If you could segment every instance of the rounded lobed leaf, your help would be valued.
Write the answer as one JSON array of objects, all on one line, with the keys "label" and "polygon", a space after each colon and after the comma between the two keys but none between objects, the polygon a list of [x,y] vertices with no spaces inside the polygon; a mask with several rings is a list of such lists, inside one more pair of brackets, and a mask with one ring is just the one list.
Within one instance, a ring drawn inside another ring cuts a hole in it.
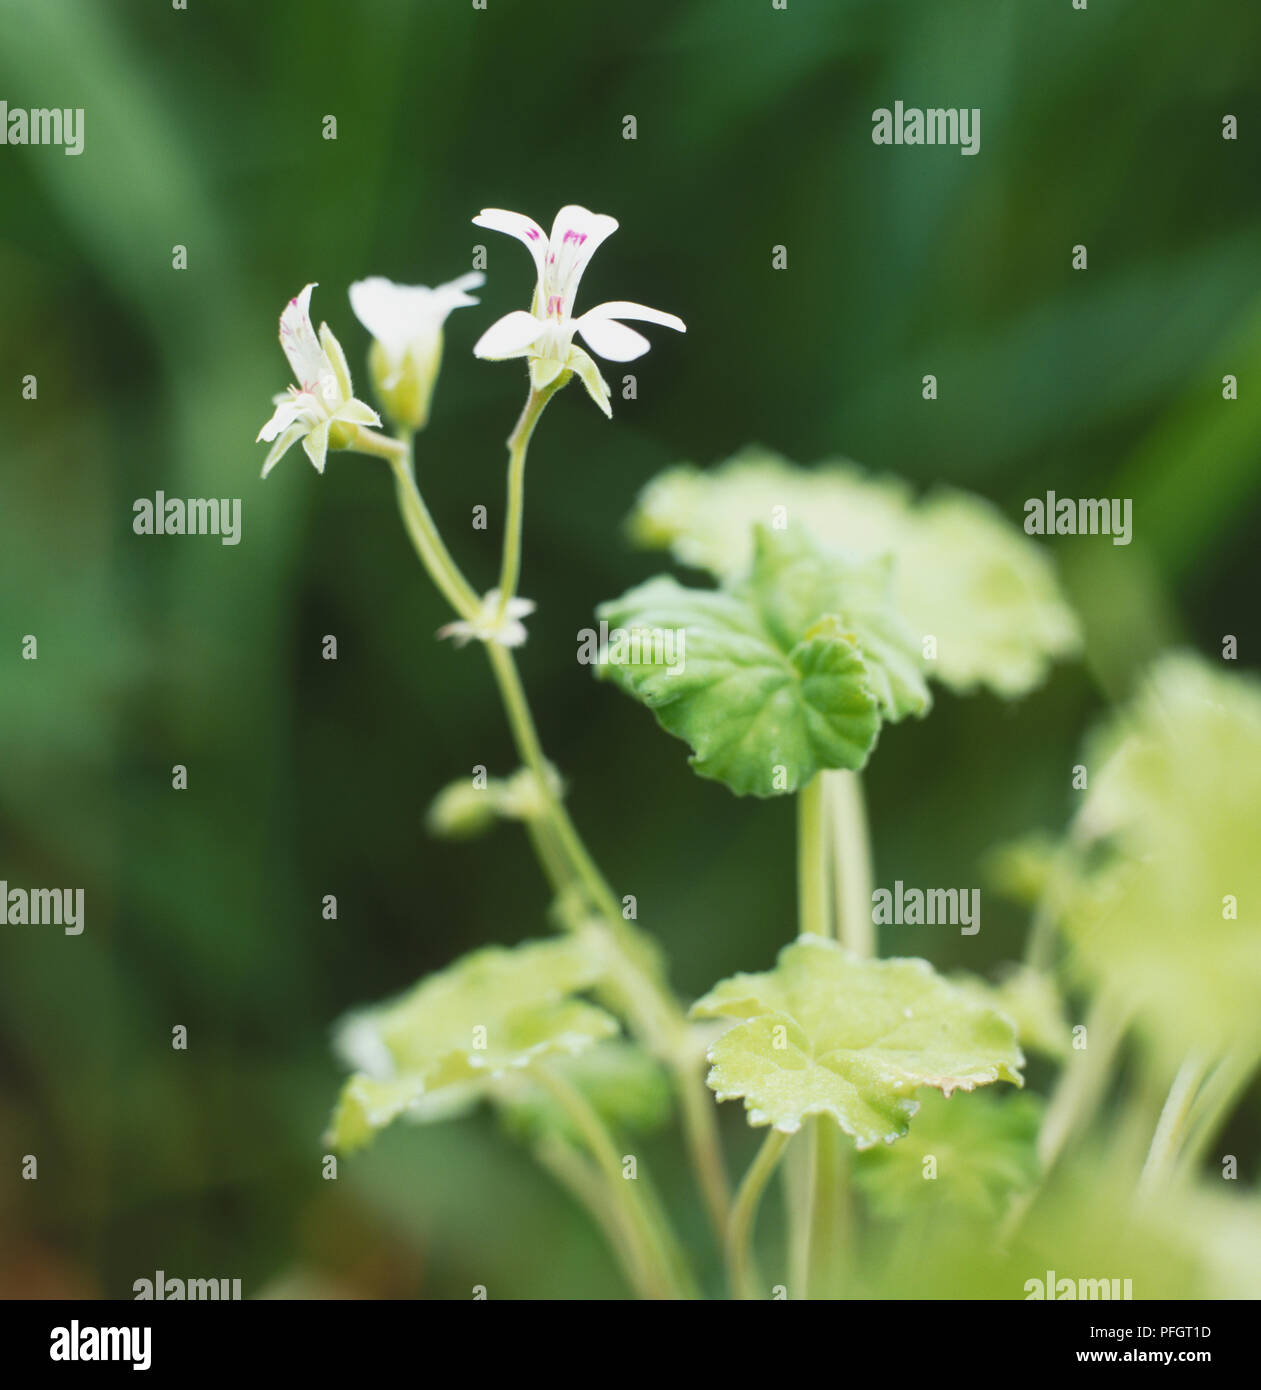
[{"label": "rounded lobed leaf", "polygon": [[709,1084],[720,1099],[743,1098],[751,1125],[769,1125],[792,1134],[810,1115],[830,1114],[861,1149],[901,1138],[917,1108],[914,1091],[929,1086],[946,1095],[1003,1079],[1021,1085],[1023,1060],[1011,1020],[944,981],[925,960],[862,960],[830,940],[804,935],[781,951],[775,969],[758,974],[739,974],[721,983],[692,1007],[695,1017],[739,1020],[711,1046]]},{"label": "rounded lobed leaf", "polygon": [[920,653],[931,638],[936,654],[925,669],[952,689],[965,693],[983,685],[1008,698],[1023,694],[1044,680],[1052,660],[1074,655],[1081,643],[1077,621],[1061,595],[1048,555],[987,501],[967,493],[945,490],[917,503],[909,486],[897,479],[873,477],[849,462],[803,470],[768,450],[750,447],[719,467],[703,472],[689,465],[668,470],[644,487],[630,522],[632,536],[643,545],[670,549],[679,562],[707,570],[730,584],[748,573],[754,562],[754,527],[784,516],[799,523],[824,550],[892,557],[895,608]]}]

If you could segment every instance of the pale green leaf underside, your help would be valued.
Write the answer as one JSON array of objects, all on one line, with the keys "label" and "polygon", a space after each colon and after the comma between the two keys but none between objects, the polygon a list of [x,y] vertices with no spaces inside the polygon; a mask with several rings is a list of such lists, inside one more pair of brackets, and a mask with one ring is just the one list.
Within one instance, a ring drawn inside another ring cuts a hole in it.
[{"label": "pale green leaf underside", "polygon": [[769,1125],[792,1134],[811,1115],[830,1114],[862,1149],[903,1136],[917,1107],[914,1091],[929,1086],[947,1094],[1004,1079],[1021,1085],[1022,1056],[1010,1021],[993,1009],[975,1003],[918,959],[867,961],[820,937],[803,936],[781,952],[774,971],[737,975],[723,982],[693,1006],[693,1015],[740,1020],[711,1046],[709,1084],[720,1099],[743,1098],[751,1125]]},{"label": "pale green leaf underside", "polygon": [[338,1047],[345,1059],[360,1070],[346,1083],[333,1120],[330,1140],[340,1148],[352,1150],[403,1113],[416,1120],[440,1119],[475,1102],[492,1081],[549,1055],[576,1053],[618,1032],[617,1022],[605,1011],[573,994],[596,983],[598,969],[580,941],[568,939],[477,951],[423,981],[397,1001],[350,1015],[338,1029]]},{"label": "pale green leaf underside", "polygon": [[1022,694],[1043,681],[1052,660],[1073,654],[1081,644],[1076,620],[1061,595],[1047,554],[988,502],[967,493],[943,491],[919,503],[900,480],[875,478],[850,463],[802,470],[770,451],[750,447],[720,467],[702,472],[688,465],[665,471],[643,489],[630,525],[641,544],[669,548],[680,562],[705,569],[730,583],[747,574],[753,562],[753,527],[783,515],[803,525],[817,545],[860,555],[892,555],[896,608],[920,651],[925,638],[934,640],[938,654],[925,668],[936,679],[964,693],[984,684],[1007,698]]}]

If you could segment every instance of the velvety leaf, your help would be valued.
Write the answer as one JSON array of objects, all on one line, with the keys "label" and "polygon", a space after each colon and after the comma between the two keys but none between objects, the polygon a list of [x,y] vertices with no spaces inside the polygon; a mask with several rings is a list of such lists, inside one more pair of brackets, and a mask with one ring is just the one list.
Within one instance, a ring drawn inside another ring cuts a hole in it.
[{"label": "velvety leaf", "polygon": [[777,640],[746,596],[689,588],[661,576],[600,607],[598,615],[616,629],[681,629],[687,636],[682,670],[647,661],[608,662],[596,670],[650,708],[663,728],[691,744],[693,766],[699,775],[721,781],[736,793],[766,796],[798,789],[821,767],[861,768],[874,742],[881,722],[867,667],[852,639],[827,624],[808,637]]},{"label": "velvety leaf", "polygon": [[721,1100],[743,1097],[751,1125],[770,1125],[791,1134],[811,1115],[830,1114],[862,1149],[901,1137],[917,1107],[915,1090],[931,1086],[947,1095],[1002,1079],[1021,1084],[1022,1057],[1011,1021],[945,982],[923,959],[863,960],[823,937],[804,936],[782,950],[774,970],[758,974],[740,974],[722,982],[692,1007],[695,1016],[740,1019],[711,1046],[709,1084]]},{"label": "velvety leaf", "polygon": [[345,1085],[331,1127],[331,1141],[347,1151],[362,1144],[379,1129],[404,1113],[418,1120],[436,1119],[446,1112],[432,1098],[446,1088],[454,1091],[450,1104],[463,1109],[491,1082],[551,1054],[573,1054],[618,1032],[618,1024],[607,1012],[573,994],[596,983],[600,971],[580,940],[570,939],[480,950],[422,981],[397,1001],[352,1014],[339,1026],[337,1044],[344,1058],[359,1071]]},{"label": "velvety leaf", "polygon": [[802,470],[767,450],[750,448],[720,467],[703,472],[690,466],[670,469],[646,485],[631,521],[632,533],[642,544],[670,548],[680,562],[710,571],[730,584],[747,574],[754,561],[754,528],[784,518],[802,525],[820,547],[861,556],[892,556],[895,605],[918,653],[931,636],[938,655],[925,668],[931,676],[962,692],[984,684],[1005,697],[1022,694],[1043,680],[1052,660],[1073,654],[1080,644],[1077,622],[1060,594],[1048,556],[1011,521],[981,497],[945,490],[917,504],[909,487],[898,479],[873,477],[848,462]]}]

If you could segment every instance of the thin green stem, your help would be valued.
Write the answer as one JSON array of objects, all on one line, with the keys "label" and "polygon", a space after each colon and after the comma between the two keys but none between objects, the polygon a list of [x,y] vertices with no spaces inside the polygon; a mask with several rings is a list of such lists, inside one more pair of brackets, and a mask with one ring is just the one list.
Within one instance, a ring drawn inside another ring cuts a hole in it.
[{"label": "thin green stem", "polygon": [[810,1226],[808,1296],[812,1299],[831,1299],[839,1296],[841,1252],[848,1198],[843,1146],[845,1137],[836,1121],[829,1115],[817,1115],[812,1122],[815,1156],[814,1192]]},{"label": "thin green stem", "polygon": [[714,1230],[720,1237],[725,1227],[730,1198],[712,1099],[692,1058],[680,1056],[686,1034],[686,1022],[680,1010],[664,985],[650,976],[635,958],[637,942],[621,915],[618,901],[596,865],[546,775],[543,751],[512,654],[500,645],[491,643],[486,649],[522,763],[534,773],[544,799],[546,824],[595,908],[602,915],[610,942],[618,957],[617,981],[639,1040],[670,1065],[679,1097],[689,1153]]},{"label": "thin green stem", "polygon": [[821,773],[825,788],[825,810],[832,844],[834,877],[833,902],[837,922],[836,933],[841,943],[861,957],[867,958],[877,954],[872,909],[872,865],[867,819],[861,778],[857,773],[842,769]]},{"label": "thin green stem", "polygon": [[531,437],[544,408],[558,387],[554,383],[540,391],[532,386],[521,415],[508,441],[509,456],[506,515],[499,587],[498,619],[502,622],[516,590],[520,574],[524,504],[526,458]]},{"label": "thin green stem", "polygon": [[816,1152],[813,1134],[808,1132],[808,1142],[792,1147],[782,1171],[788,1230],[788,1258],[790,1298],[808,1298],[811,1236],[811,1212],[813,1208],[816,1164]]},{"label": "thin green stem", "polygon": [[435,585],[464,621],[469,621],[479,614],[481,606],[479,598],[465,578],[444,544],[416,484],[410,461],[410,451],[391,457],[400,512],[412,543]]},{"label": "thin green stem", "polygon": [[[865,957],[874,952],[871,906],[871,857],[861,782],[855,773],[831,770],[820,773],[799,793],[798,866],[800,931],[838,938],[850,950]],[[790,1249],[794,1276],[809,1298],[828,1298],[838,1296],[849,1201],[844,1135],[831,1116],[817,1115],[810,1123],[811,1164],[798,1175],[798,1187],[788,1204]]]},{"label": "thin green stem", "polygon": [[1139,1180],[1139,1194],[1148,1199],[1171,1174],[1181,1151],[1193,1105],[1210,1070],[1209,1059],[1201,1055],[1188,1057],[1178,1069],[1162,1108]]},{"label": "thin green stem", "polygon": [[1180,1181],[1188,1179],[1202,1158],[1210,1142],[1236,1103],[1256,1068],[1256,1054],[1249,1048],[1242,1048],[1224,1057],[1208,1076],[1193,1105],[1188,1121],[1185,1141],[1177,1161],[1176,1179]]},{"label": "thin green stem", "polygon": [[798,904],[800,932],[830,937],[829,889],[827,867],[825,784],[822,774],[816,774],[798,793]]},{"label": "thin green stem", "polygon": [[666,1240],[635,1186],[635,1180],[624,1176],[622,1160],[602,1119],[582,1093],[552,1068],[542,1064],[532,1068],[532,1074],[561,1106],[605,1179],[609,1194],[618,1209],[620,1225],[632,1255],[636,1283],[642,1296],[654,1299],[672,1299],[691,1296],[692,1291],[681,1286]]},{"label": "thin green stem", "polygon": [[543,1136],[532,1148],[534,1158],[585,1210],[603,1234],[632,1288],[639,1288],[640,1269],[634,1244],[627,1236],[620,1214],[611,1207],[608,1201],[603,1178],[599,1170],[565,1139],[551,1132]]},{"label": "thin green stem", "polygon": [[1128,1027],[1131,1011],[1113,994],[1103,994],[1094,1001],[1085,1023],[1085,1048],[1074,1052],[1062,1069],[1045,1111],[1037,1140],[1037,1152],[1040,1174],[1037,1186],[1014,1200],[1008,1210],[1001,1229],[1002,1240],[1009,1240],[1020,1226],[1038,1194],[1044,1187],[1071,1140],[1080,1138],[1089,1125],[1103,1098],[1112,1075],[1112,1064]]},{"label": "thin green stem", "polygon": [[1085,1032],[1086,1047],[1074,1053],[1062,1071],[1045,1113],[1038,1139],[1037,1152],[1044,1179],[1055,1165],[1072,1137],[1080,1137],[1101,1101],[1111,1075],[1111,1064],[1118,1050],[1128,1022],[1128,1011],[1122,1008],[1114,997],[1106,995],[1096,1000],[1087,1016]]},{"label": "thin green stem", "polygon": [[726,1248],[729,1276],[734,1296],[744,1300],[753,1300],[760,1297],[752,1247],[752,1233],[757,1212],[766,1184],[774,1171],[791,1136],[771,1128],[738,1188],[728,1222]]},{"label": "thin green stem", "polygon": [[[562,861],[601,917],[615,954],[617,981],[629,1005],[631,1022],[638,1037],[670,1066],[679,1093],[688,1149],[715,1233],[721,1239],[726,1224],[730,1195],[719,1142],[715,1109],[698,1066],[685,1052],[686,1019],[665,984],[640,965],[640,938],[623,920],[617,898],[596,865],[553,787],[546,760],[513,656],[502,644],[484,643],[518,754],[534,775],[545,807],[542,822],[530,835],[553,889],[561,888]],[[395,474],[400,511],[414,548],[435,585],[460,616],[469,621],[480,612],[480,600],[447,550],[415,482],[409,440],[389,440],[373,435],[367,449],[389,459]],[[512,438],[527,443],[539,413],[554,388],[545,390],[531,417],[529,402]]]}]

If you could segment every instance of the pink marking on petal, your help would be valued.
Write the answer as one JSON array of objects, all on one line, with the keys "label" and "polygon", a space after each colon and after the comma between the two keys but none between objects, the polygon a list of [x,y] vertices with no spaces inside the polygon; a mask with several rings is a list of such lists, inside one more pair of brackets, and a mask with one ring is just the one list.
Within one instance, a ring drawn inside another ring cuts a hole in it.
[{"label": "pink marking on petal", "polygon": [[532,240],[537,240],[540,234],[536,228],[529,227],[525,229],[526,235]]}]

